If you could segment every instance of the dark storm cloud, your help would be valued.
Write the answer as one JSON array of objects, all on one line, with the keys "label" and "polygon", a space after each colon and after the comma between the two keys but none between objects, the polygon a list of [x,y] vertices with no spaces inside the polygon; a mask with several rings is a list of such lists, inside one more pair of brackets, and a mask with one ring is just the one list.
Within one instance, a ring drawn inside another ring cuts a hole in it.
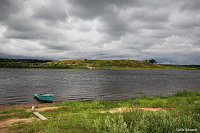
[{"label": "dark storm cloud", "polygon": [[100,0],[96,1],[92,0],[65,0],[69,3],[73,5],[73,6],[70,11],[73,15],[75,15],[84,19],[89,19],[97,17],[102,15],[108,13],[110,9],[115,7],[116,6],[120,6],[120,7],[124,6],[133,5],[135,2],[136,4],[138,0],[122,0],[124,1],[118,0]]},{"label": "dark storm cloud", "polygon": [[48,3],[47,1],[48,6],[42,5],[32,6],[31,8],[31,3],[27,3],[31,1],[25,0],[27,1],[19,0],[14,1],[10,0],[6,0],[4,1],[0,1],[0,17],[2,17],[0,20],[5,26],[7,30],[6,29],[3,33],[4,37],[14,39],[52,39],[56,40],[57,36],[62,36],[57,31],[57,26],[54,30],[51,26],[47,26],[45,25],[47,24],[42,21],[39,20],[42,19],[53,22],[62,21],[66,19],[67,15],[64,8],[61,3],[57,4],[57,3],[53,1]]},{"label": "dark storm cloud", "polygon": [[102,0],[31,0],[0,0],[0,56],[3,56],[30,57],[59,59],[68,58],[118,58],[139,59],[152,58],[184,64],[200,64],[199,56],[200,50],[200,14],[200,4],[199,0],[161,0]]},{"label": "dark storm cloud", "polygon": [[3,20],[9,17],[10,15],[18,13],[23,7],[23,1],[21,0],[13,0],[15,1],[11,0],[0,0],[0,20]]},{"label": "dark storm cloud", "polygon": [[163,6],[166,2],[161,2],[157,5],[157,1],[148,2],[144,1],[134,0],[127,0],[123,1],[119,0],[104,0],[100,1],[86,0],[70,0],[66,1],[72,4],[72,8],[70,8],[70,14],[71,14],[86,20],[91,19],[97,19],[102,25],[97,28],[98,31],[108,35],[113,39],[120,39],[121,36],[126,34],[128,32],[138,32],[138,28],[142,28],[144,27],[152,29],[159,28],[157,29],[165,27],[160,23],[164,23],[168,21],[169,17],[169,13],[166,11],[159,8],[159,6]]},{"label": "dark storm cloud", "polygon": [[180,9],[183,11],[192,10],[200,10],[199,6],[200,8],[200,1],[198,0],[185,0],[185,1],[182,5]]},{"label": "dark storm cloud", "polygon": [[136,10],[132,16],[132,19],[135,19],[139,21],[139,20],[149,22],[167,22],[169,18],[169,12],[161,9],[154,9],[150,10],[146,9],[139,9],[137,10]]},{"label": "dark storm cloud", "polygon": [[63,2],[58,2],[53,0],[49,0],[51,1],[48,1],[42,4],[34,6],[33,9],[34,14],[33,16],[37,18],[42,19],[49,21],[65,21],[65,20],[67,17],[67,10],[66,10]]}]

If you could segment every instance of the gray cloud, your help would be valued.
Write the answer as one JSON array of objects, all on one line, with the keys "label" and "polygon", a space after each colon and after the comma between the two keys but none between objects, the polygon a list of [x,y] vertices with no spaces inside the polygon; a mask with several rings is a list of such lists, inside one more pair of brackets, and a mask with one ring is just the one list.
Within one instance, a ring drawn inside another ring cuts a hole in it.
[{"label": "gray cloud", "polygon": [[48,0],[50,1],[44,1],[44,3],[42,4],[37,4],[37,3],[33,5],[35,5],[32,9],[34,14],[33,15],[34,17],[45,20],[50,21],[65,21],[65,20],[67,17],[67,10],[65,9],[64,2],[60,1],[59,2],[52,0]]},{"label": "gray cloud", "polygon": [[115,7],[115,6],[120,7],[118,6],[123,7],[121,6],[125,7],[129,5],[134,5],[132,4],[137,3],[138,0],[123,0],[125,1],[117,0],[103,0],[99,1],[87,0],[66,0],[68,4],[69,3],[72,4],[72,8],[70,9],[70,13],[72,13],[72,14],[82,18],[85,19],[92,19],[96,17],[100,16],[109,12],[110,10],[111,9]]},{"label": "gray cloud", "polygon": [[0,19],[3,20],[9,17],[10,15],[18,13],[22,10],[23,6],[23,1],[19,0],[14,0],[16,1],[10,0],[1,0],[0,3]]},{"label": "gray cloud", "polygon": [[42,0],[44,1],[36,0],[0,0],[0,56],[5,57],[18,57],[58,59],[87,58],[117,58],[140,59],[153,58],[157,59],[161,62],[188,64],[200,64],[199,55],[200,57],[200,41],[199,37],[200,33],[200,19],[199,0],[179,0],[175,1],[171,0],[153,0],[149,1],[143,0],[101,0],[97,1],[91,0]]},{"label": "gray cloud", "polygon": [[185,1],[182,5],[180,9],[183,11],[192,10],[200,10],[200,7],[199,9],[200,5],[200,1],[198,0],[192,0],[188,1],[186,0]]}]

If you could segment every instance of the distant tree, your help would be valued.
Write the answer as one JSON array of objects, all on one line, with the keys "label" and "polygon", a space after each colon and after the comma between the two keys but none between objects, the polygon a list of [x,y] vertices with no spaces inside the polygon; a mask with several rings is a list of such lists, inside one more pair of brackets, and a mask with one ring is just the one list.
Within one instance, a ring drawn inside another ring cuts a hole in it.
[{"label": "distant tree", "polygon": [[146,58],[145,62],[146,61],[153,64],[154,64],[158,62],[154,59],[151,59],[147,60]]},{"label": "distant tree", "polygon": [[157,63],[158,62],[154,59],[150,59],[149,62],[153,64]]}]

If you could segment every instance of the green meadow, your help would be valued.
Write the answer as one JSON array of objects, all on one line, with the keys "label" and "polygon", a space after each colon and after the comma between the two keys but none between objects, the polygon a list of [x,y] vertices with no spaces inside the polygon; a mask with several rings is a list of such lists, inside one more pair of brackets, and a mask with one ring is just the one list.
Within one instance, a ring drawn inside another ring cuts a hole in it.
[{"label": "green meadow", "polygon": [[[55,110],[48,110],[39,112],[43,115],[49,119],[45,121],[34,119],[31,123],[18,122],[13,125],[8,127],[3,127],[9,130],[9,132],[17,133],[21,132],[26,133],[64,133],[109,133],[153,133],[158,133],[162,132],[171,133],[183,130],[200,132],[200,92],[191,91],[185,90],[177,93],[171,96],[161,97],[149,97],[145,96],[140,98],[134,98],[125,100],[115,101],[76,101],[56,103],[49,104],[46,106],[55,107],[60,107]],[[12,118],[37,118],[33,115],[33,111],[27,112],[27,109],[31,109],[23,106],[19,108],[16,107],[8,110],[0,111],[0,121],[5,121]],[[119,109],[127,109],[120,112]],[[113,110],[116,112],[109,112]],[[153,108],[156,111],[152,111]]]}]

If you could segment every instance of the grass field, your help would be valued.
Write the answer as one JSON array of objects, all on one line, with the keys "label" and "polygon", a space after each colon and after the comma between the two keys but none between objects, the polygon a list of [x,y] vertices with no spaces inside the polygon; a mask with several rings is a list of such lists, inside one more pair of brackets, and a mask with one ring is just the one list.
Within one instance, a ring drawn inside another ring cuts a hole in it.
[{"label": "grass field", "polygon": [[122,70],[200,70],[200,65],[180,65],[160,64],[153,64],[146,61],[126,60],[86,60],[88,59],[82,60],[64,60],[58,61],[42,60],[38,60],[20,59],[0,59],[0,68],[39,68],[58,69],[103,69]]},{"label": "grass field", "polygon": [[[111,133],[130,133],[134,132],[138,133],[165,132],[175,132],[179,130],[183,130],[200,131],[200,92],[189,91],[185,90],[186,91],[177,92],[174,96],[160,97],[145,97],[116,101],[85,101],[54,103],[46,106],[59,107],[58,109],[54,110],[48,110],[39,112],[43,115],[49,119],[47,121],[43,121],[35,119],[30,123],[23,123],[25,122],[18,123],[9,127],[3,127],[9,129],[9,132],[17,132],[30,133],[34,132],[51,133],[57,133],[61,132],[72,133],[84,133],[88,132]],[[18,118],[30,118],[35,117],[32,111],[27,112],[27,108],[23,106],[19,108],[14,108],[6,110],[0,112],[0,121],[6,121],[7,119]],[[127,109],[123,111],[118,112],[119,109]],[[111,110],[115,110],[115,112],[110,112]]]}]

